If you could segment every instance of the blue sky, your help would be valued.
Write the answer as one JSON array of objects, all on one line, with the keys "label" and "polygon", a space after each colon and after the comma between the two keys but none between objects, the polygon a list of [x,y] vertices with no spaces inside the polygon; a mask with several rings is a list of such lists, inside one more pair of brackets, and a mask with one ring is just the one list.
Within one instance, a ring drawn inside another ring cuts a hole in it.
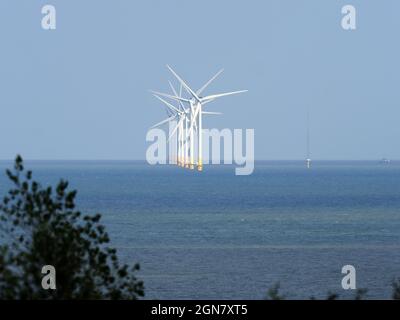
[{"label": "blue sky", "polygon": [[[209,105],[208,110],[224,112],[221,117],[207,117],[203,126],[210,128],[255,128],[255,159],[304,159],[306,150],[306,113],[310,111],[311,151],[312,159],[360,159],[399,158],[400,118],[399,61],[400,1],[322,1],[316,0],[288,1],[168,0],[149,1],[1,0],[0,5],[0,159],[11,159],[19,152],[27,159],[144,159],[147,145],[145,137],[148,127],[166,117],[163,109],[147,89],[169,90],[167,80],[173,78],[164,65],[169,64],[194,88],[199,87],[221,68],[226,70],[207,90],[209,94],[248,88],[249,93],[221,99]],[[41,30],[41,6],[52,3],[57,8],[57,28],[54,32]],[[341,7],[350,3],[357,8],[357,31],[344,31],[341,27]]]}]

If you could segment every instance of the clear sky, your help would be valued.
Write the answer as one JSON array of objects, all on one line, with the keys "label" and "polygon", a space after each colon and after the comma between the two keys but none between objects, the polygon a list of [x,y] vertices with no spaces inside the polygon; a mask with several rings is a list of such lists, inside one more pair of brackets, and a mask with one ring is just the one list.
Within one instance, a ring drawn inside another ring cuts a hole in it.
[{"label": "clear sky", "polygon": [[[255,128],[255,159],[304,159],[306,151],[306,113],[310,111],[311,153],[313,159],[379,159],[383,157],[400,159],[400,90],[399,86],[400,56],[400,1],[278,0],[274,1],[186,0],[131,1],[127,0],[0,0],[0,159],[11,159],[19,152],[27,159],[144,159],[147,145],[145,137],[148,127],[165,118],[165,111],[147,89],[169,91],[167,80],[173,78],[164,65],[169,64],[194,88],[198,88],[222,67],[226,71],[204,92],[209,94],[248,88],[248,93],[221,99],[206,106],[208,110],[224,112],[223,116],[207,117],[203,125],[208,128]],[[53,4],[57,10],[57,30],[47,32],[41,28],[41,9],[44,4]],[[344,31],[341,27],[341,7],[350,3],[357,8],[357,31]]]}]

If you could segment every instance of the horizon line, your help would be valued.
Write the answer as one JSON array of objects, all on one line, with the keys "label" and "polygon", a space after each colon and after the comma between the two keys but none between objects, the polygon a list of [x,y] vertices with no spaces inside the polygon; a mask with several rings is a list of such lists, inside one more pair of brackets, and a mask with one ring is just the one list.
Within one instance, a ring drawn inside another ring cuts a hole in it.
[{"label": "horizon line", "polygon": [[[80,161],[85,162],[83,161],[91,162],[95,161],[100,162],[108,162],[112,161],[119,162],[146,162],[146,159],[35,159],[23,158],[24,161]],[[400,161],[400,158],[389,159],[387,158],[369,158],[367,159],[312,159],[311,158],[312,162],[319,161],[380,161],[384,160],[395,161]],[[254,159],[255,162],[260,161],[306,161],[306,159]],[[4,162],[15,161],[15,158],[11,159],[0,159],[0,162]],[[207,165],[224,165],[222,158],[221,163],[217,164],[208,163]],[[225,164],[228,165],[230,164]]]}]

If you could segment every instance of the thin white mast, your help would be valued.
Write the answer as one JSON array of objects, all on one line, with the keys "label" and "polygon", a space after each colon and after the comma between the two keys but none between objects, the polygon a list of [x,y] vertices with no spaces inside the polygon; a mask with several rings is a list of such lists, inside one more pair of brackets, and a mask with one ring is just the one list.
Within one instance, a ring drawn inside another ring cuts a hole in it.
[{"label": "thin white mast", "polygon": [[307,110],[307,154],[306,163],[308,170],[311,166],[310,149],[310,138],[309,121],[309,113]]}]

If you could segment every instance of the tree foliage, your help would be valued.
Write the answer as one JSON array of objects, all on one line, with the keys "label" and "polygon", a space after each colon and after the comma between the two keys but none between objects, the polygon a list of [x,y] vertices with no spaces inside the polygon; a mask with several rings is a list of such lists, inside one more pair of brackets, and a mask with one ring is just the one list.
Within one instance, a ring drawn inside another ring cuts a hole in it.
[{"label": "tree foliage", "polygon": [[[115,249],[108,246],[110,240],[105,228],[100,222],[101,215],[82,215],[75,207],[75,202],[76,191],[68,191],[68,182],[61,180],[54,189],[50,187],[43,187],[37,182],[32,179],[32,172],[24,170],[22,157],[17,156],[13,170],[6,170],[8,178],[12,181],[13,187],[4,198],[0,208],[0,233],[2,237],[0,241],[0,299],[135,299],[144,295],[143,283],[136,278],[135,273],[140,268],[137,264],[131,267],[120,263]],[[43,275],[41,271],[44,265],[53,265],[56,270],[56,290],[44,290],[41,285]]]},{"label": "tree foliage", "polygon": [[392,286],[393,290],[392,297],[394,300],[400,300],[400,278],[393,280]]},{"label": "tree foliage", "polygon": [[268,289],[266,299],[269,300],[285,300],[286,297],[280,293],[280,284],[281,283],[277,282],[272,287]]}]

